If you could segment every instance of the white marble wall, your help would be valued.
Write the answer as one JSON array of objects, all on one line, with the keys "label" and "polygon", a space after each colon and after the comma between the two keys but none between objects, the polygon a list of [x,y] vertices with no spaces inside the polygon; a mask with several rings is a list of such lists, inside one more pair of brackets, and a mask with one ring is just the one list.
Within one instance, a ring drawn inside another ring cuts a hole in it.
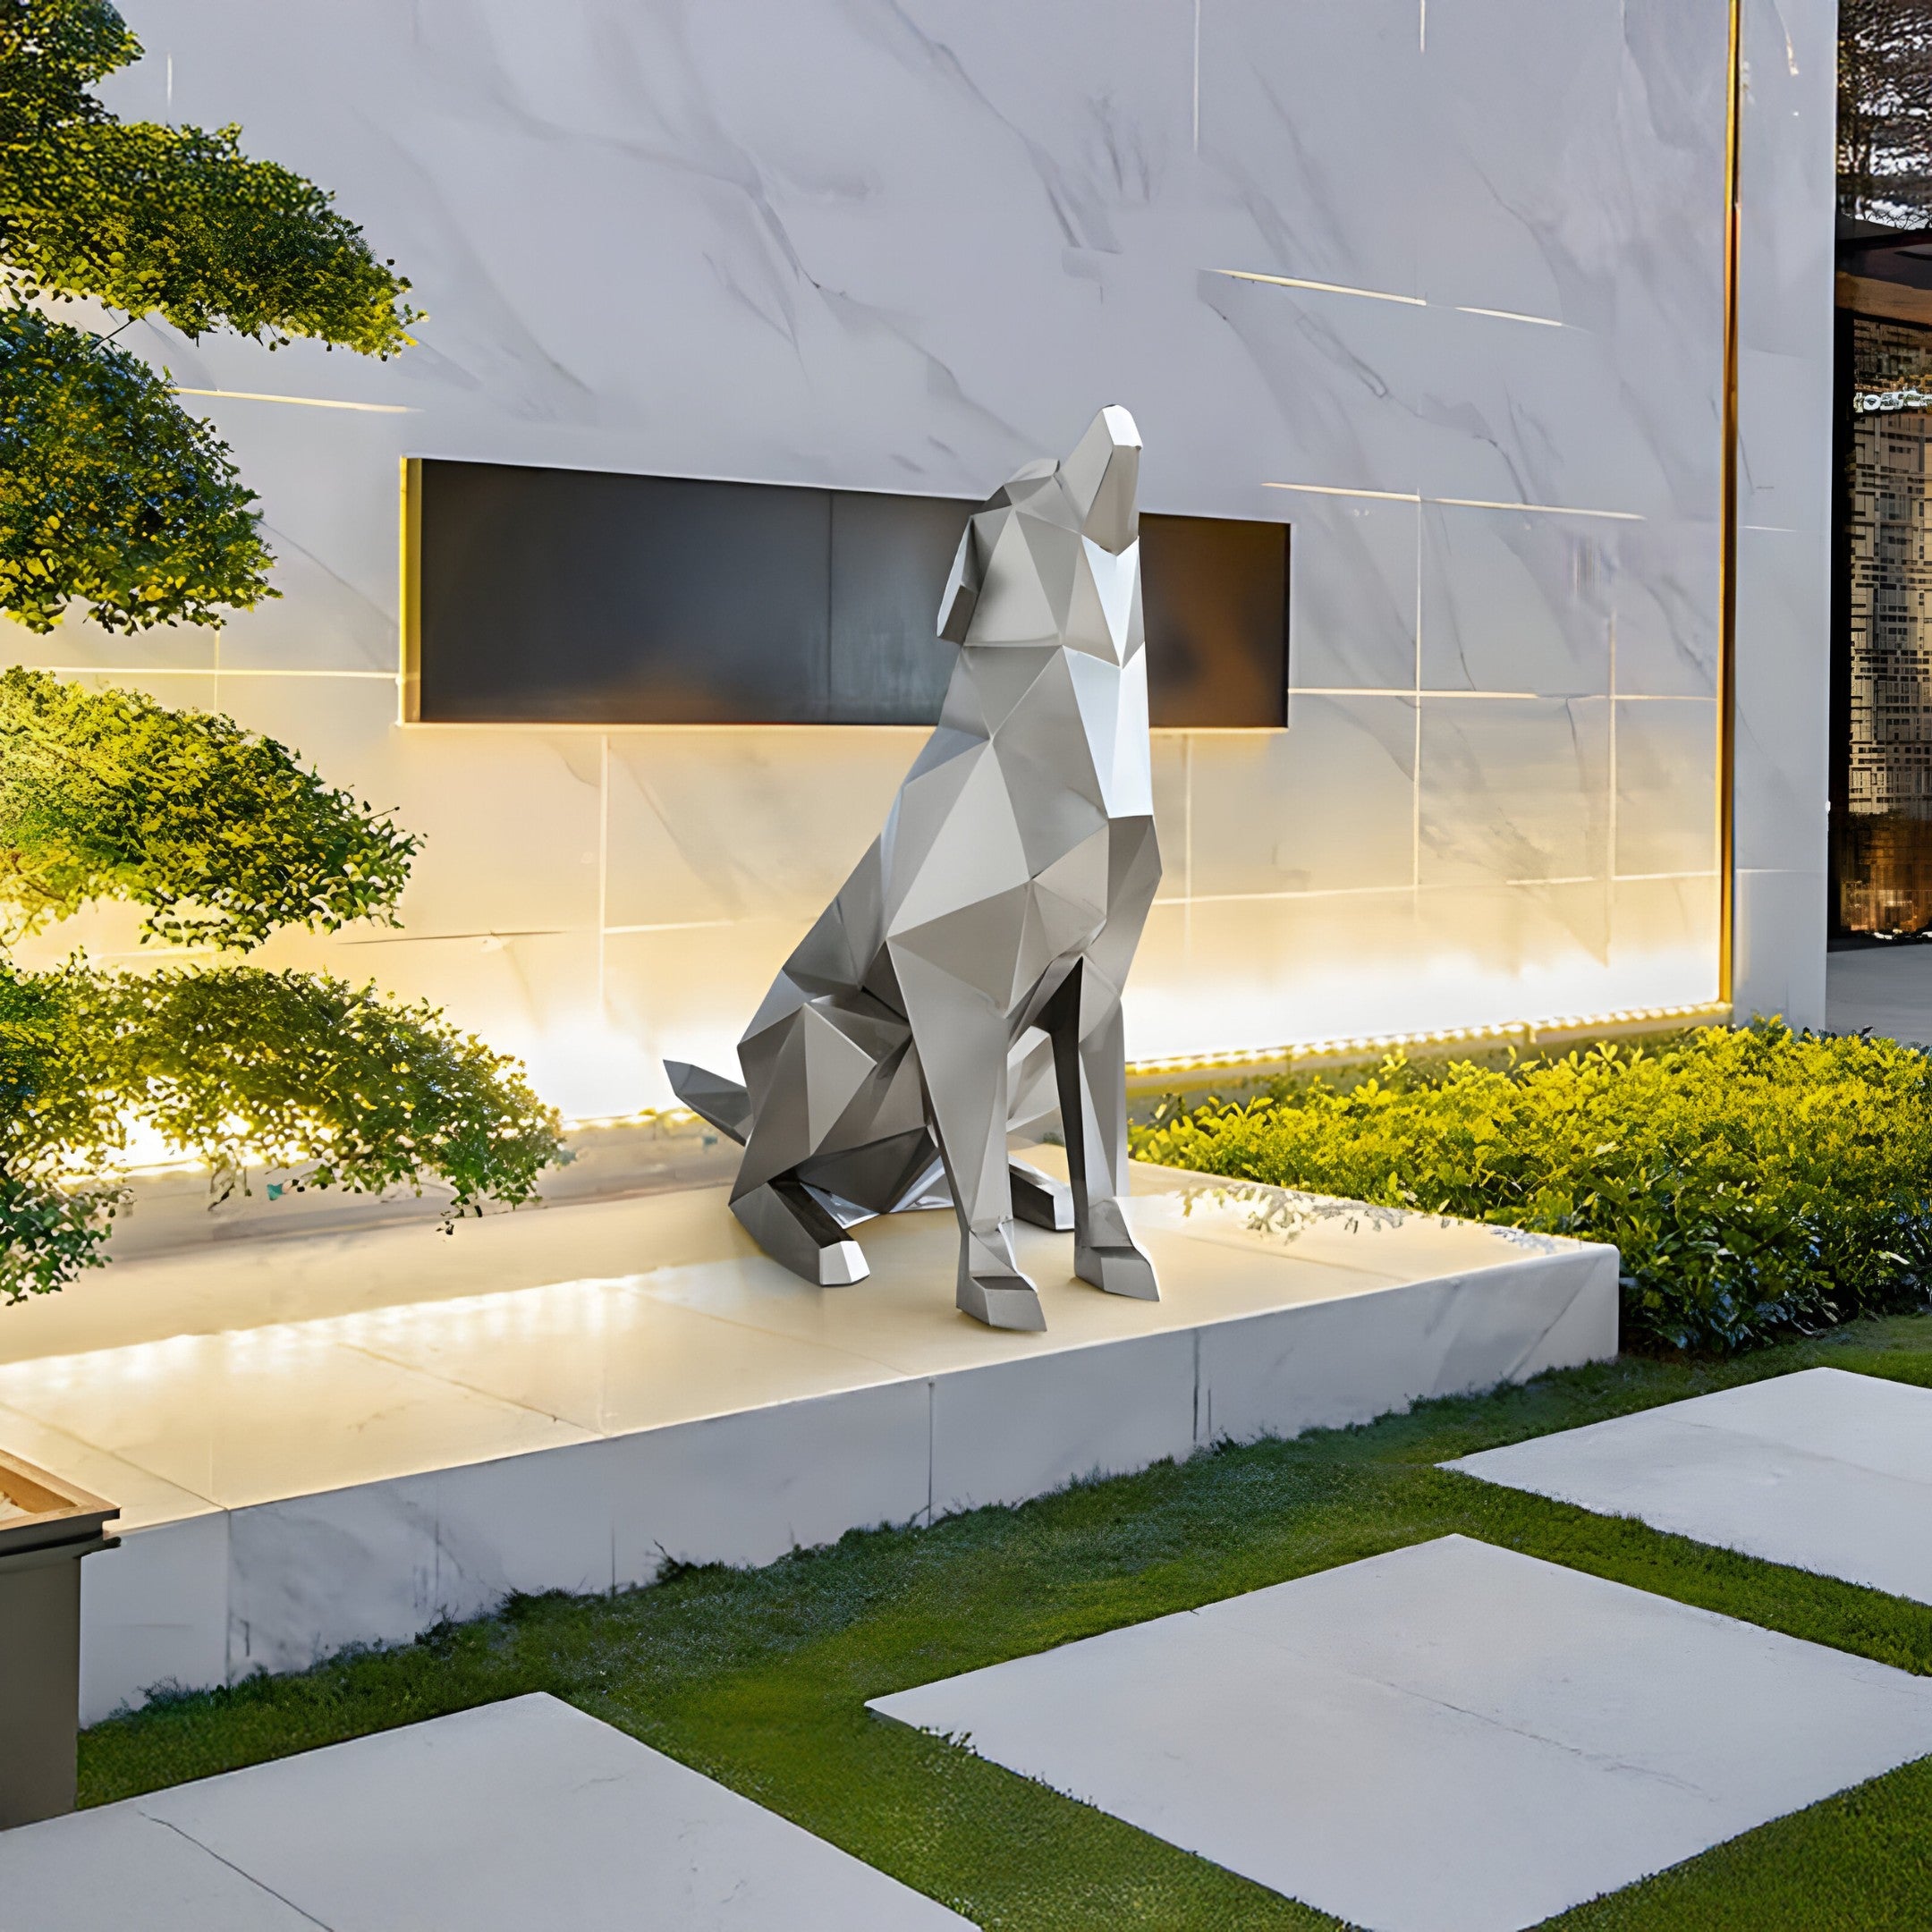
[{"label": "white marble wall", "polygon": [[[113,89],[123,110],[243,125],[252,148],[316,174],[416,280],[421,345],[394,364],[135,327],[124,337],[196,390],[264,497],[284,597],[225,629],[113,640],[80,625],[5,640],[18,657],[102,672],[271,731],[429,837],[400,931],[278,940],[267,958],[317,962],[434,998],[533,1063],[540,1085],[571,1113],[609,1113],[664,1098],[657,1056],[724,1057],[769,973],[874,831],[918,734],[886,729],[580,731],[399,726],[395,682],[397,459],[416,453],[888,488],[978,492],[1117,398],[1140,418],[1148,505],[1293,524],[1292,722],[1283,734],[1163,733],[1156,753],[1167,874],[1131,994],[1137,1057],[1707,1000],[1717,991],[1715,780],[1727,4],[1718,0],[696,0],[138,1],[130,9],[150,57]],[[1752,64],[1746,146],[1746,517],[1740,743],[1741,950],[1749,994],[1809,1015],[1821,975],[1824,518],[1832,9],[1826,0],[1747,0]],[[115,913],[54,937],[116,951],[130,926]]]},{"label": "white marble wall", "polygon": [[1744,0],[1744,91],[1741,148],[1739,578],[1736,741],[1736,995],[1741,1005],[1824,1021],[1832,484],[1833,249],[1836,31],[1835,0]]}]

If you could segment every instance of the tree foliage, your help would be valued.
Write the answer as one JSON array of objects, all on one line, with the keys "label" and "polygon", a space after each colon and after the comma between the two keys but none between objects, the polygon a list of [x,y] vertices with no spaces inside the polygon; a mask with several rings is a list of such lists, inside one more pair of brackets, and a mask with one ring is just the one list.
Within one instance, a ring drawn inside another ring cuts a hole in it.
[{"label": "tree foliage", "polygon": [[406,282],[372,255],[360,229],[335,208],[331,195],[283,166],[246,157],[234,126],[211,131],[118,121],[90,90],[106,75],[138,60],[141,46],[107,0],[0,0],[0,253],[24,294],[92,298],[132,318],[157,313],[190,337],[223,326],[275,343],[298,335],[380,356],[407,344]]},{"label": "tree foliage", "polygon": [[449,1216],[479,1211],[487,1199],[513,1206],[532,1197],[539,1174],[560,1155],[557,1117],[534,1096],[518,1063],[452,1026],[428,1004],[403,1006],[328,976],[236,966],[140,975],[101,971],[77,960],[57,972],[27,973],[0,961],[0,1293],[10,1301],[62,1287],[81,1268],[99,1263],[123,1191],[118,1175],[133,1122],[153,1124],[177,1148],[207,1162],[224,1194],[256,1163],[289,1170],[294,1184],[374,1192],[435,1175],[450,1188]]},{"label": "tree foliage", "polygon": [[246,949],[284,925],[327,931],[370,917],[395,924],[393,908],[420,842],[347,792],[329,785],[275,741],[242,730],[226,717],[175,710],[125,690],[90,691],[42,672],[16,668],[0,675],[0,932],[31,933],[95,899],[121,898],[148,906],[144,934],[171,943]]},{"label": "tree foliage", "polygon": [[113,631],[182,621],[207,624],[272,594],[258,505],[210,426],[183,411],[165,378],[102,339],[27,307],[88,297],[133,319],[157,316],[191,337],[227,327],[275,347],[298,335],[384,358],[408,344],[408,286],[318,186],[279,165],[246,157],[234,127],[208,131],[117,120],[92,91],[100,79],[140,57],[140,45],[107,0],[0,0],[0,609],[44,631],[76,600]]},{"label": "tree foliage", "polygon": [[[530,1199],[541,1170],[564,1156],[558,1117],[534,1095],[518,1064],[453,1027],[428,1004],[403,1005],[328,976],[231,965],[140,974],[101,970],[77,957],[55,971],[26,971],[0,958],[0,1299],[56,1289],[104,1258],[134,1128],[143,1125],[210,1167],[220,1197],[253,1165],[283,1171],[292,1184],[372,1191],[436,1179],[450,1189],[450,1216]],[[291,924],[330,930],[358,919],[390,921],[419,842],[347,792],[329,786],[284,747],[219,716],[176,711],[127,691],[89,691],[39,671],[0,674],[0,908],[18,935],[105,897],[147,905],[146,936],[242,950]]]},{"label": "tree foliage", "polygon": [[1244,1106],[1213,1105],[1136,1133],[1135,1153],[1170,1165],[1386,1205],[1614,1242],[1622,1253],[1625,1338],[1674,1348],[1725,1352],[1784,1331],[1923,1306],[1932,1287],[1932,1057],[1888,1039],[1800,1035],[1775,1020],[1743,1029],[1701,1029],[1661,1052],[1603,1047],[1502,1069],[1463,1063],[1430,1075],[1397,1060],[1350,1089],[1318,1080]]},{"label": "tree foliage", "polygon": [[[155,316],[191,336],[227,327],[275,347],[297,335],[384,357],[407,343],[406,284],[312,182],[242,152],[237,132],[120,123],[92,91],[102,77],[140,57],[140,44],[106,0],[0,0],[0,609],[44,631],[78,602],[110,630],[206,623],[272,595],[257,502],[211,428],[182,411],[165,378],[118,347],[45,313],[48,303],[87,297],[133,318]],[[328,976],[225,965],[142,974],[103,970],[77,957],[57,971],[30,972],[0,957],[0,1298],[55,1290],[103,1259],[135,1128],[145,1125],[208,1165],[222,1193],[255,1165],[284,1169],[293,1184],[371,1191],[439,1179],[452,1216],[530,1198],[542,1168],[563,1157],[558,1117],[533,1094],[521,1069],[424,1005],[403,1005]],[[272,741],[217,717],[19,669],[0,675],[0,938],[21,936],[104,897],[144,904],[143,938],[244,951],[281,928],[394,919],[418,842]]]},{"label": "tree foliage", "polygon": [[1846,214],[1908,226],[1932,225],[1932,6],[1928,0],[1840,0],[1837,120],[1839,208]]},{"label": "tree foliage", "polygon": [[[15,1301],[29,1292],[57,1291],[84,1267],[97,1265],[122,1191],[111,1154],[103,1159],[92,1041],[69,1023],[68,989],[82,969],[56,973],[20,973],[0,960],[0,1293]],[[114,1146],[125,1144],[116,1131]]]},{"label": "tree foliage", "polygon": [[160,623],[219,623],[225,608],[246,607],[276,594],[266,581],[272,558],[259,534],[255,496],[239,480],[226,449],[208,425],[180,409],[165,382],[131,355],[30,309],[0,308],[0,606],[36,632],[50,631],[75,599],[89,604],[95,620],[111,631],[131,631]]}]

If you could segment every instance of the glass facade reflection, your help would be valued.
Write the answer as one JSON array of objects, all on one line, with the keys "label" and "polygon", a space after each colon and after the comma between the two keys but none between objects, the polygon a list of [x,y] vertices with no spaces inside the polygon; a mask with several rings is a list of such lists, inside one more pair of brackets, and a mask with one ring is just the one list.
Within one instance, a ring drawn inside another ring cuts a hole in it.
[{"label": "glass facade reflection", "polygon": [[1932,439],[1932,331],[1860,315],[1852,318],[1846,542],[1849,551],[1841,729],[1844,733],[1841,808],[1835,829],[1839,925],[1851,933],[1918,932],[1932,925],[1932,553],[1928,544]]}]

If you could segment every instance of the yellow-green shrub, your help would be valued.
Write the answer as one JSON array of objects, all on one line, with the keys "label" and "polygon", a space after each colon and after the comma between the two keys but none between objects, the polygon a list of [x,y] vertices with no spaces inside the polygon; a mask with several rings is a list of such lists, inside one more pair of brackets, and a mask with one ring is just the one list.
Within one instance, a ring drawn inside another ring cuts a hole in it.
[{"label": "yellow-green shrub", "polygon": [[1614,1242],[1622,1253],[1625,1340],[1680,1349],[1731,1351],[1778,1333],[1923,1305],[1932,1284],[1932,1058],[1889,1039],[1797,1033],[1775,1020],[1698,1031],[1660,1051],[1613,1046],[1501,1069],[1462,1063],[1427,1075],[1394,1059],[1376,1077],[1345,1089],[1319,1080],[1240,1106],[1216,1102],[1134,1133],[1139,1158],[1368,1201]]}]

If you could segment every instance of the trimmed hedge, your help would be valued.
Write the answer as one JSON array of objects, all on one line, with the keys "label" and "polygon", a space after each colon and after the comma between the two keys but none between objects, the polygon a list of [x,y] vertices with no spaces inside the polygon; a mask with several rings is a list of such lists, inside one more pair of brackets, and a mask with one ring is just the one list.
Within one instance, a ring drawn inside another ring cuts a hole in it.
[{"label": "trimmed hedge", "polygon": [[1218,1102],[1133,1131],[1133,1151],[1140,1159],[1326,1194],[1615,1243],[1622,1255],[1626,1344],[1726,1353],[1779,1335],[1924,1306],[1932,1280],[1932,1057],[1886,1038],[1798,1033],[1774,1019],[1740,1029],[1705,1028],[1657,1050],[1612,1046],[1497,1068],[1463,1063],[1426,1072],[1396,1057],[1359,1085],[1285,1084],[1246,1105]]}]

